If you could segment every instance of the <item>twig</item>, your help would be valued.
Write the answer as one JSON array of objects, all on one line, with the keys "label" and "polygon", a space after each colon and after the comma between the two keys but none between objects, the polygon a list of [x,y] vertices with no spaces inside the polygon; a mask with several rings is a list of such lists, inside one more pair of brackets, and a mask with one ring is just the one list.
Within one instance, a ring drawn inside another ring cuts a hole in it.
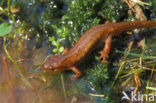
[{"label": "twig", "polygon": [[102,94],[91,94],[91,93],[88,95],[95,97],[104,97],[104,95]]},{"label": "twig", "polygon": [[136,18],[140,20],[147,20],[146,16],[144,15],[143,11],[139,5],[135,2],[130,0],[124,0],[125,4],[126,2],[129,7],[134,13]]}]

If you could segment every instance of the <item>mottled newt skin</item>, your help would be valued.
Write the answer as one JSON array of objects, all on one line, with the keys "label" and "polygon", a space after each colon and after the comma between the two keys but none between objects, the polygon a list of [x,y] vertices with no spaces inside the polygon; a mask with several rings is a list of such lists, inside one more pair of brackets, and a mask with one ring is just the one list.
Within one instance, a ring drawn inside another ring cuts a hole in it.
[{"label": "mottled newt skin", "polygon": [[107,57],[108,57],[111,47],[112,38],[115,36],[117,36],[123,32],[124,31],[130,30],[138,28],[145,28],[156,27],[156,21],[131,21],[133,22],[128,22],[112,23],[108,23],[99,25],[92,28],[87,31],[77,42],[70,50],[66,49],[65,50],[62,55],[56,56],[52,56],[47,59],[43,66],[43,69],[50,71],[54,71],[71,70],[75,73],[76,73],[75,77],[77,78],[81,77],[82,73],[77,69],[77,64],[83,60],[94,48],[101,44],[105,43],[104,49],[100,52],[101,54],[99,58],[102,61],[100,62],[105,62]]}]

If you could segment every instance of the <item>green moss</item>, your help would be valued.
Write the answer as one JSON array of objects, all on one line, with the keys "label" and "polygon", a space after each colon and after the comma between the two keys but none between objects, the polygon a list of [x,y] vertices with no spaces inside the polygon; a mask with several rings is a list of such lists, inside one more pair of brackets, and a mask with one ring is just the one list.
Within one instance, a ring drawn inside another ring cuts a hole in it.
[{"label": "green moss", "polygon": [[112,0],[105,0],[104,6],[103,4],[100,12],[99,10],[99,14],[103,16],[103,18],[107,19],[108,20],[115,20],[119,21],[122,20],[127,17],[128,10],[128,6],[126,5],[125,4],[122,0],[114,0],[116,1]]},{"label": "green moss", "polygon": [[69,5],[69,9],[68,7],[66,14],[62,17],[60,22],[58,23],[57,27],[52,28],[54,29],[57,28],[56,33],[57,33],[59,37],[65,37],[67,44],[73,45],[80,37],[80,36],[90,28],[95,25],[99,24],[100,21],[101,20],[96,17],[97,13],[95,12],[96,8],[95,10],[95,5],[96,5],[99,3],[95,1],[86,0],[82,0],[82,2],[81,2],[77,0],[72,0]]},{"label": "green moss", "polygon": [[108,68],[108,64],[106,63],[107,64],[98,63],[96,64],[95,65],[91,70],[89,73],[89,74],[88,78],[90,82],[93,82],[90,84],[94,84],[92,85],[94,89],[99,90],[103,89],[106,85],[107,87],[109,82],[110,83],[109,79]]},{"label": "green moss", "polygon": [[104,23],[105,20],[114,20],[114,19],[118,20],[126,16],[127,8],[122,1],[118,0],[114,2],[113,0],[113,2],[109,0],[104,1],[102,0],[80,0],[72,0],[71,2],[67,2],[68,7],[69,6],[65,14],[65,15],[62,16],[61,20],[56,27],[52,26],[55,30],[59,37],[58,38],[62,37],[62,34],[64,38],[65,36],[66,42],[69,45],[73,45],[80,37],[83,33],[84,33],[90,28],[100,23]]}]

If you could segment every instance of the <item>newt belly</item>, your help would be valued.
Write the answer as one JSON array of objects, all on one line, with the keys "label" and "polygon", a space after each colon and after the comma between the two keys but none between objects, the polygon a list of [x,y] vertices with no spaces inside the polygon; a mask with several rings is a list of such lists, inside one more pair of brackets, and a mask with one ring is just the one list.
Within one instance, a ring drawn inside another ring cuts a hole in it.
[{"label": "newt belly", "polygon": [[156,21],[131,21],[133,22],[128,22],[112,23],[102,24],[94,27],[90,29],[83,35],[81,37],[77,42],[70,50],[66,49],[65,50],[62,55],[56,56],[52,56],[48,58],[47,59],[43,66],[43,69],[50,71],[54,71],[71,70],[76,74],[75,77],[77,78],[81,77],[82,73],[76,68],[77,64],[81,61],[98,45],[105,43],[104,49],[100,52],[101,54],[99,58],[102,61],[100,62],[105,62],[107,57],[108,57],[111,47],[112,39],[114,36],[118,36],[119,35],[123,32],[129,30],[143,28],[147,28],[156,27]]}]

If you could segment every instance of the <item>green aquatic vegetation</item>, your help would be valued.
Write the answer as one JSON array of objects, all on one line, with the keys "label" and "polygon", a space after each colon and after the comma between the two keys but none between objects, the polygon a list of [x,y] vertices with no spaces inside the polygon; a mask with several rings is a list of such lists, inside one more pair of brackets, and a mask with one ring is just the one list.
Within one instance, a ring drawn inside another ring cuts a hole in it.
[{"label": "green aquatic vegetation", "polygon": [[114,0],[116,1],[112,0],[105,0],[105,4],[103,5],[102,6],[101,11],[99,13],[102,17],[108,20],[115,20],[120,21],[122,18],[122,20],[127,17],[128,10],[128,6],[126,5],[125,4],[122,0]]},{"label": "green aquatic vegetation", "polygon": [[59,22],[63,15],[65,11],[64,8],[64,1],[62,0],[57,1],[59,0],[52,0],[54,1],[50,0],[46,0],[43,4],[43,8],[44,12],[41,13],[41,17],[39,19],[41,20],[39,21],[40,29],[41,27],[45,34],[47,34],[49,36],[54,35],[55,31],[54,33],[55,30],[50,26],[53,25],[57,25],[58,21]]},{"label": "green aquatic vegetation", "polygon": [[109,86],[108,81],[111,82],[109,81],[110,77],[109,79],[108,67],[108,63],[104,64],[100,63],[99,64],[97,63],[91,70],[88,75],[89,75],[89,79],[88,77],[89,81],[91,81],[93,85],[92,85],[94,89],[98,90],[102,90],[100,89],[104,88],[105,85],[106,87],[106,83],[108,87],[108,84]]},{"label": "green aquatic vegetation", "polygon": [[[10,33],[13,29],[15,23],[15,19],[14,15],[10,14],[9,14],[8,10],[4,9],[5,8],[0,7],[0,15],[7,16],[8,18],[9,20],[10,18],[11,23],[8,23],[8,21],[1,17],[0,18],[1,23],[0,21],[1,24],[0,25],[0,36],[5,36]],[[10,3],[10,1],[7,2]]]},{"label": "green aquatic vegetation", "polygon": [[0,5],[1,6],[3,6],[6,2],[6,0],[1,0]]},{"label": "green aquatic vegetation", "polygon": [[11,32],[13,28],[12,26],[7,23],[4,23],[0,24],[0,36],[3,36]]},{"label": "green aquatic vegetation", "polygon": [[[31,33],[31,34],[26,32],[19,35],[24,36],[28,37],[24,39],[30,39],[39,38],[37,39],[39,42],[41,41],[46,37],[49,35],[53,35],[54,30],[53,29],[52,30],[50,25],[54,24],[62,17],[60,16],[64,13],[61,11],[65,11],[63,9],[63,0],[52,0],[54,1],[48,0],[42,0],[38,1],[30,0],[18,0],[20,1],[14,0],[9,0],[6,5],[4,2],[2,5],[5,8],[7,8],[6,7],[8,3],[9,7],[6,9],[1,9],[0,15],[5,16],[5,15],[10,19],[12,18],[12,14],[14,16],[16,21],[19,21],[17,22],[21,24],[19,26],[17,23],[15,30],[16,32],[12,34],[19,34],[18,32],[19,28],[20,30],[24,30],[25,28],[25,24],[29,25],[29,30],[34,30],[32,31],[36,33]],[[26,27],[26,29],[25,31],[28,29]],[[1,14],[2,11],[3,14]],[[0,19],[1,21],[1,17]]]},{"label": "green aquatic vegetation", "polygon": [[62,53],[64,49],[64,48],[60,43],[61,40],[59,39],[56,40],[54,36],[53,37],[49,37],[49,40],[52,44],[53,45],[56,47],[52,50],[52,52],[57,53]]},{"label": "green aquatic vegetation", "polygon": [[[150,4],[152,4],[149,8],[150,13],[151,11],[150,18],[155,18],[156,16],[156,5],[155,7],[156,3],[156,0],[149,0]],[[148,1],[147,0],[147,2],[148,2]]]},{"label": "green aquatic vegetation", "polygon": [[156,91],[156,88],[154,87],[146,87],[146,89],[152,90]]},{"label": "green aquatic vegetation", "polygon": [[[98,63],[94,64],[94,67],[92,67],[87,76],[87,80],[89,83],[90,88],[93,88],[89,91],[93,92],[93,94],[99,95],[103,95],[103,97],[98,96],[94,98],[95,101],[99,103],[115,103],[119,101],[120,101],[117,95],[117,90],[118,92],[117,88],[118,90],[117,86],[112,87],[111,85],[113,82],[112,76],[113,76],[111,72],[108,69],[110,65],[109,63],[104,63],[106,64],[101,63]],[[110,69],[112,69],[111,67]]]},{"label": "green aquatic vegetation", "polygon": [[[128,53],[120,51],[117,52],[124,54],[128,54],[129,56],[133,56],[137,57],[137,58],[125,60],[121,61],[120,64],[119,68],[114,81],[113,86],[114,84],[118,77],[119,78],[123,78],[129,76],[130,76],[122,85],[127,83],[130,79],[131,77],[130,75],[135,73],[136,74],[141,74],[141,72],[143,72],[147,70],[152,70],[149,68],[144,67],[144,69],[140,67],[137,66],[141,64],[139,64],[141,59],[141,61],[149,60],[156,60],[156,57],[154,56],[146,56],[142,54],[141,55],[136,53]],[[119,75],[123,74],[122,70],[123,71],[126,70],[125,72],[126,74],[119,77]],[[145,64],[148,65],[153,65],[151,64]],[[145,62],[149,63],[147,61]]]},{"label": "green aquatic vegetation", "polygon": [[65,38],[66,42],[66,44],[70,45],[70,46],[74,44],[80,37],[84,32],[93,26],[97,25],[99,23],[99,19],[98,18],[94,18],[91,16],[95,16],[94,12],[96,12],[92,9],[95,9],[91,6],[90,8],[88,4],[88,9],[86,9],[87,5],[86,7],[83,3],[77,1],[73,1],[70,8],[68,8],[67,13],[61,18],[61,22],[59,22],[57,26],[52,25],[52,27],[56,32],[58,38]]},{"label": "green aquatic vegetation", "polygon": [[[55,46],[55,49],[54,47],[53,52],[60,52],[59,48],[60,49],[61,47],[61,51],[63,50],[63,46],[62,48],[61,44],[67,46],[65,47],[69,47],[73,45],[80,37],[84,32],[90,28],[98,24],[100,20],[99,19],[95,17],[95,5],[99,4],[98,3],[98,1],[89,2],[88,0],[87,2],[85,1],[80,2],[77,0],[73,0],[69,4],[68,3],[69,7],[66,11],[66,13],[62,16],[61,21],[58,22],[56,26],[56,24],[52,24],[51,27],[56,33],[54,36],[50,37],[49,41],[53,43],[51,44]],[[50,38],[54,38],[55,35],[55,40]],[[58,47],[60,46],[60,48]]]},{"label": "green aquatic vegetation", "polygon": [[[114,81],[113,85],[115,85],[115,82],[118,80],[116,79],[121,80],[123,81],[121,85],[122,86],[123,86],[128,83],[134,78],[134,75],[138,75],[140,77],[141,81],[145,81],[147,82],[147,85],[143,85],[143,87],[147,87],[151,84],[148,83],[150,81],[148,80],[152,81],[152,78],[151,78],[153,74],[156,70],[154,70],[156,57],[154,56],[149,56],[144,54],[144,53],[140,55],[141,54],[133,53],[128,53],[129,57],[132,57],[129,59],[123,60],[120,64],[119,68],[117,72],[117,74]],[[119,53],[125,54],[125,52],[118,51],[121,52]],[[149,78],[147,77],[150,77],[150,80]],[[152,83],[151,81],[150,83],[152,84]],[[142,91],[144,91],[143,89]]]},{"label": "green aquatic vegetation", "polygon": [[67,101],[67,96],[65,87],[63,74],[61,72],[61,79],[63,91],[65,100]]}]

